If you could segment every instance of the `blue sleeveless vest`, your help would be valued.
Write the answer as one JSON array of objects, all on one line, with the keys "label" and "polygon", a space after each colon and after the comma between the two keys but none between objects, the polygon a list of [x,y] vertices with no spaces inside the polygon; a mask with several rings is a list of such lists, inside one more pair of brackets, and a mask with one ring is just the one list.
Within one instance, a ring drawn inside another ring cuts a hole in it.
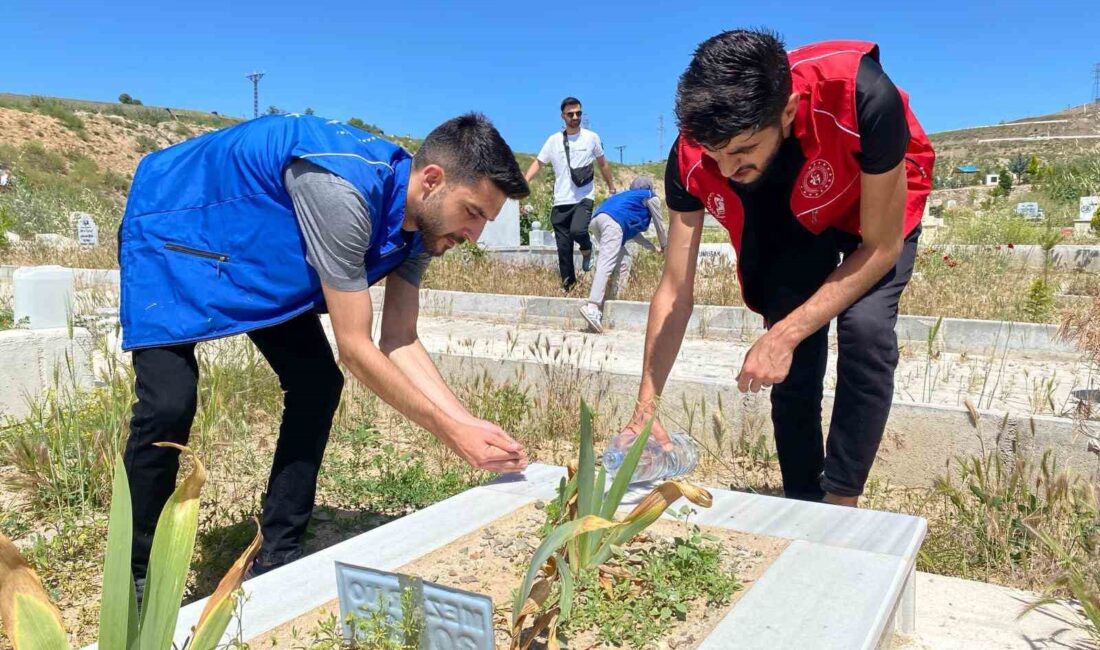
[{"label": "blue sleeveless vest", "polygon": [[609,197],[598,205],[593,212],[594,216],[603,213],[608,214],[623,230],[623,244],[637,235],[644,232],[649,228],[651,219],[649,211],[646,205],[646,201],[656,195],[651,190],[645,189],[623,191]]},{"label": "blue sleeveless vest", "polygon": [[411,160],[410,153],[363,130],[313,116],[279,115],[262,117],[186,141],[146,156],[137,168],[118,235],[121,288],[120,316],[125,350],[215,339],[280,323],[312,309],[325,310],[320,280],[306,260],[304,240],[282,174],[293,159],[304,158],[351,183],[362,194],[370,209],[372,240],[365,259],[369,283],[373,284],[398,267],[407,258],[424,250],[420,235],[402,230]]}]

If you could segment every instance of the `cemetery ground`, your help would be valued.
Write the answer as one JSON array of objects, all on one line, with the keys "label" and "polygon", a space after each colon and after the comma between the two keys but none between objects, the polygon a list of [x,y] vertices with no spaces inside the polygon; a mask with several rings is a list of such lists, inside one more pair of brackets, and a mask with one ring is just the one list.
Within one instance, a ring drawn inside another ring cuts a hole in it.
[{"label": "cemetery ground", "polygon": [[[0,528],[13,538],[42,577],[79,643],[94,640],[108,497],[110,458],[123,442],[132,399],[132,373],[125,363],[103,354],[95,387],[56,391],[41,398],[26,418],[6,421],[0,431]],[[862,506],[928,517],[930,531],[917,562],[919,570],[1081,599],[1083,595],[1056,583],[1070,567],[1083,568],[1096,589],[1100,526],[1096,476],[1060,471],[1054,454],[1040,463],[990,453],[950,459],[938,480],[922,486],[904,486],[874,475]],[[250,343],[240,339],[200,346],[201,386],[191,443],[211,474],[201,504],[199,538],[187,588],[188,600],[210,594],[224,570],[251,538],[277,430],[281,397],[276,378]],[[431,436],[408,423],[349,378],[322,471],[317,514],[310,528],[308,548],[311,553],[490,479],[488,475],[470,471]],[[579,396],[596,405],[597,449],[618,430],[626,405],[611,395],[607,381],[578,372],[575,366],[547,350],[539,380],[532,385],[467,373],[451,376],[458,394],[478,416],[497,421],[519,438],[536,461],[560,465],[576,459]],[[668,424],[690,431],[706,450],[691,480],[699,484],[769,494],[780,494],[779,468],[761,416],[733,418],[734,404],[717,413],[687,402],[662,407]],[[336,647],[331,619],[323,618],[297,631],[302,647]],[[732,575],[752,586],[748,561],[739,569],[735,557],[725,557]],[[99,346],[105,351],[110,331],[100,331]]]},{"label": "cemetery ground", "polygon": [[[973,249],[942,250],[931,245],[920,248],[913,278],[901,298],[901,313],[921,316],[1048,323],[1058,323],[1065,311],[1080,312],[1087,309],[1093,297],[1100,295],[1100,276],[1063,268],[1033,268],[1011,254],[1009,243]],[[424,288],[495,294],[528,295],[555,297],[562,295],[556,268],[531,265],[514,265],[497,259],[469,244],[431,263],[423,284]],[[60,249],[46,245],[22,245],[0,252],[0,264],[14,266],[53,264],[74,268],[117,268],[117,252],[111,241],[92,250]],[[697,305],[742,305],[735,268],[729,265],[700,265],[694,294]],[[637,251],[630,282],[617,295],[622,300],[649,301],[660,279],[663,257],[647,251]],[[590,275],[581,275],[572,297],[586,297],[590,286]]]},{"label": "cemetery ground", "polygon": [[[1094,385],[1100,276],[1050,265],[1026,266],[1010,252],[1015,245],[1049,243],[1052,232],[1072,223],[1071,206],[1077,196],[1100,190],[1087,172],[1052,172],[1028,195],[989,198],[944,212],[941,236],[923,246],[900,310],[905,314],[1076,325],[1084,351],[1073,355],[960,354],[917,342],[903,343],[898,399],[961,406],[971,391],[1005,413],[1071,419],[1078,433],[1065,444],[1081,445],[1095,418],[1069,391]],[[1066,620],[1086,627],[1072,643],[1100,642],[1095,621],[1082,618],[1083,606],[1100,610],[1100,467],[1066,470],[1057,460],[1060,449],[1028,454],[997,443],[979,451],[944,457],[932,480],[910,485],[892,480],[881,462],[860,506],[927,517],[930,529],[918,558],[918,570],[1028,590],[1031,600],[1047,593],[1063,602]],[[29,413],[0,422],[0,530],[10,536],[44,580],[78,645],[95,640],[112,459],[124,441],[132,400],[132,370],[112,352],[117,291],[108,285],[78,284],[75,324],[91,329],[96,379],[90,386],[65,386],[35,397]],[[29,135],[0,144],[0,160],[18,161],[15,187],[0,193],[0,232],[12,230],[22,241],[0,237],[0,265],[60,264],[75,268],[117,269],[114,237],[131,169],[141,153],[216,126],[205,118],[179,122],[129,108],[114,113],[40,101],[30,108],[0,108],[5,132]],[[562,465],[577,458],[580,398],[595,406],[597,449],[621,427],[629,403],[609,388],[623,376],[580,372],[574,358],[636,349],[641,335],[586,336],[573,328],[425,317],[424,332],[442,349],[485,358],[486,367],[503,362],[487,353],[504,346],[540,368],[531,382],[470,371],[446,373],[459,396],[476,415],[498,422],[520,439],[537,462]],[[282,396],[273,373],[250,343],[238,340],[200,345],[201,397],[190,443],[211,474],[200,507],[199,537],[185,592],[188,601],[206,596],[251,538],[274,447]],[[427,433],[409,424],[349,377],[325,460],[307,546],[312,553],[490,480],[490,475],[471,471]],[[700,464],[689,478],[701,485],[774,495],[782,490],[767,424],[766,397],[713,409],[686,400],[661,406],[668,424],[688,431],[705,448]],[[474,247],[464,247],[432,263],[424,284],[431,289],[560,297],[555,269],[507,264]],[[740,305],[733,267],[701,265],[695,293],[697,305]],[[92,248],[34,244],[34,233],[74,233],[71,213],[90,213],[97,223],[102,245]],[[661,257],[642,253],[621,299],[648,301],[660,276]],[[724,556],[696,547],[694,559],[717,562],[744,589],[752,588],[754,566],[734,545]],[[341,648],[332,617],[303,625],[291,647]],[[721,342],[689,339],[699,358],[737,363],[747,342]],[[1040,199],[1050,222],[1036,225],[1012,214],[1014,201]],[[14,327],[10,284],[0,282],[0,329]],[[962,421],[956,433],[960,440],[1002,435]],[[535,513],[524,513],[527,550],[542,532]],[[532,201],[545,213],[549,174],[542,174]],[[653,531],[653,542],[670,542],[685,524]],[[906,436],[887,436],[884,456],[907,445]],[[659,167],[616,169],[622,176],[644,171],[661,178]],[[941,244],[976,244],[981,248],[943,250]],[[722,230],[707,230],[707,241],[724,242]],[[587,276],[573,296],[587,296]]]}]

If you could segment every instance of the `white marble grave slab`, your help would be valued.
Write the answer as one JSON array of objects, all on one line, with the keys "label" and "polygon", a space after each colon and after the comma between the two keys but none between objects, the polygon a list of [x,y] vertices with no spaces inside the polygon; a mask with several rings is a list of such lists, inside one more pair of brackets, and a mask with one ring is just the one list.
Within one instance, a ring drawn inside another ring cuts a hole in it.
[{"label": "white marble grave slab", "polygon": [[[730,648],[790,649],[871,649],[885,646],[895,629],[912,633],[915,623],[914,564],[926,531],[926,521],[916,517],[713,489],[714,507],[699,510],[693,519],[696,523],[791,539],[792,543],[755,583],[700,647],[712,650]],[[388,572],[535,501],[552,499],[565,469],[533,463],[522,476],[504,477],[489,485],[477,487],[246,582],[242,621],[244,638],[249,640],[336,598],[338,588],[332,572],[337,561]],[[206,603],[202,599],[182,609],[175,640],[182,643]],[[634,499],[643,488],[631,491]]]}]

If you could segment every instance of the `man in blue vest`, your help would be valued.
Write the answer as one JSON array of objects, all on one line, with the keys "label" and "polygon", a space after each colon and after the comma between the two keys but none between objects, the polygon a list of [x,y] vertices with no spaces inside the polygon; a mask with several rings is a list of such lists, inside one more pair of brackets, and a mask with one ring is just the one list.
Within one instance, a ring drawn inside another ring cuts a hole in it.
[{"label": "man in blue vest", "polygon": [[[141,593],[157,519],[174,486],[179,464],[176,450],[153,446],[158,441],[186,444],[196,409],[196,342],[246,333],[276,372],[284,393],[284,411],[262,514],[263,547],[252,569],[255,575],[299,558],[314,502],[318,472],[344,381],[319,319],[319,312],[329,312],[341,362],[350,372],[395,409],[436,436],[473,467],[496,472],[516,472],[527,466],[523,448],[497,425],[472,416],[448,388],[417,336],[418,284],[429,259],[462,242],[476,240],[507,199],[527,197],[529,188],[507,144],[485,116],[467,113],[433,129],[415,155],[365,131],[312,116],[284,115],[263,117],[184,142],[145,157],[137,168],[119,234],[123,348],[132,351],[137,397],[124,458],[132,495],[134,516],[133,571]],[[379,345],[373,343],[371,284],[387,278]]]},{"label": "man in blue vest", "polygon": [[[663,251],[667,241],[667,234],[661,216],[661,199],[654,194],[652,178],[640,175],[631,182],[630,190],[609,197],[597,207],[591,225],[598,256],[588,303],[579,309],[581,314],[595,333],[603,333],[602,310],[605,297],[614,297],[628,281],[633,257],[627,246],[628,242],[634,242],[652,251]],[[651,223],[655,226],[659,247],[655,247],[644,235]]]}]

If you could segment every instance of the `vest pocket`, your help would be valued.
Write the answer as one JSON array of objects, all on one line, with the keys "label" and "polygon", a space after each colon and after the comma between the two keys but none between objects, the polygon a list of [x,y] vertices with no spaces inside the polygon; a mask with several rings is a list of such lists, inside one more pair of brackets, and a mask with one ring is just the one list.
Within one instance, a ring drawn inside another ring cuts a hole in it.
[{"label": "vest pocket", "polygon": [[202,258],[209,259],[221,262],[229,262],[229,256],[221,253],[207,251],[169,242],[163,244],[166,250]]}]

